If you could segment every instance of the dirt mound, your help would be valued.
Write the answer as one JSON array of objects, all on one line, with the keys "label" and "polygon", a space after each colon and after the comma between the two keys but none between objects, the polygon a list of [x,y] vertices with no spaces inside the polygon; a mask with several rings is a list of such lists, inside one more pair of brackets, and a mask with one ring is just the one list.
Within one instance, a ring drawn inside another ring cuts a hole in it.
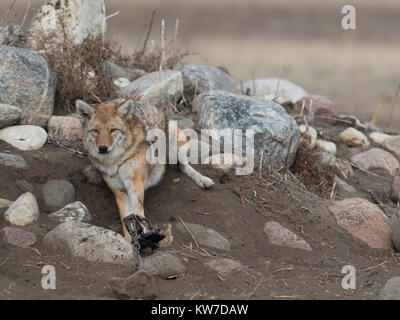
[{"label": "dirt mound", "polygon": [[[171,223],[173,239],[172,246],[158,250],[172,253],[181,259],[187,268],[187,273],[167,280],[157,279],[160,299],[269,299],[279,298],[296,299],[375,299],[386,280],[398,274],[398,257],[389,250],[372,249],[361,241],[353,237],[337,224],[327,208],[330,204],[329,194],[316,195],[310,192],[289,171],[273,172],[255,170],[254,175],[242,177],[219,173],[203,166],[197,168],[217,181],[211,190],[202,190],[174,166],[169,166],[166,174],[161,183],[146,193],[145,210],[149,219],[165,230]],[[88,207],[94,218],[91,223],[122,233],[117,207],[112,193],[107,187],[89,184],[82,170],[90,164],[86,157],[75,154],[48,142],[40,151],[22,152],[0,142],[0,150],[23,156],[31,169],[16,169],[0,166],[0,197],[15,201],[29,185],[37,199],[40,210],[40,220],[23,228],[36,234],[37,244],[28,248],[15,248],[0,241],[0,299],[115,299],[109,284],[110,277],[128,277],[133,271],[133,267],[89,263],[70,257],[63,252],[53,255],[42,246],[43,236],[58,224],[47,217],[50,211],[45,204],[42,193],[42,184],[51,179],[66,179],[75,186],[77,199]],[[389,179],[388,173],[378,172],[379,177],[356,169],[354,176],[347,181],[359,191],[357,195],[374,202],[370,194],[376,194],[389,211],[395,208],[388,198]],[[181,221],[198,224],[215,230],[229,240],[232,249],[223,251],[203,246],[197,247],[191,235],[176,228]],[[275,221],[304,239],[312,248],[313,252],[271,244],[264,231],[264,224],[269,221]],[[209,270],[205,263],[216,257],[233,259],[245,266],[243,270],[224,277]],[[41,268],[45,265],[52,265],[56,267],[57,290],[43,290],[41,286]],[[341,272],[344,265],[353,265],[357,271],[357,289],[345,291],[340,284],[344,276]],[[325,134],[334,142],[342,128],[340,124],[333,126],[320,123],[325,129]],[[335,199],[343,199],[347,196],[338,192]],[[0,219],[0,228],[7,225],[4,219]],[[344,155],[347,151],[339,147],[338,153]]]}]

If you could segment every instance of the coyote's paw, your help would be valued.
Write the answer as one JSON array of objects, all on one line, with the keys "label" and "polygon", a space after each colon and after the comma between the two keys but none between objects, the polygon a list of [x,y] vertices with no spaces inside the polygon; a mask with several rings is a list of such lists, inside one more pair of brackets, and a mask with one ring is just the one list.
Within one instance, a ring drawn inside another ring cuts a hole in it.
[{"label": "coyote's paw", "polygon": [[207,189],[214,185],[215,184],[213,180],[212,179],[205,176],[200,176],[198,180],[196,181],[198,185],[202,188]]}]

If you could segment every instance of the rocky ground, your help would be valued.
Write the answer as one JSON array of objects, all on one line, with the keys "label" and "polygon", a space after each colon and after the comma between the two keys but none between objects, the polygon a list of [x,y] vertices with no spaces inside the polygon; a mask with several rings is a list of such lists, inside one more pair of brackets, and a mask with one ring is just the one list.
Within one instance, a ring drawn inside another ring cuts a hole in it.
[{"label": "rocky ground", "polygon": [[[400,152],[400,136],[393,132],[387,132],[350,114],[339,113],[330,98],[310,94],[303,88],[285,79],[263,78],[237,84],[224,69],[211,66],[185,65],[177,69],[136,75],[110,62],[109,75],[113,80],[118,97],[128,97],[134,93],[169,112],[170,120],[176,120],[181,128],[204,129],[252,129],[254,133],[255,166],[248,175],[235,175],[235,168],[252,161],[246,154],[236,154],[235,165],[196,165],[197,169],[214,180],[215,184],[209,190],[201,189],[174,165],[169,165],[161,183],[146,192],[145,215],[167,234],[159,250],[142,252],[141,270],[134,272],[132,247],[122,236],[122,229],[114,197],[95,168],[91,166],[82,146],[82,124],[75,114],[53,115],[58,90],[51,68],[37,52],[1,44],[3,72],[0,76],[0,137],[0,299],[313,299],[400,299],[399,275],[400,223],[398,209],[400,194],[399,162]],[[342,284],[344,266],[355,269],[354,287],[345,289]],[[46,271],[54,266],[56,289],[46,289]],[[243,150],[248,151],[246,141],[242,140]]]}]

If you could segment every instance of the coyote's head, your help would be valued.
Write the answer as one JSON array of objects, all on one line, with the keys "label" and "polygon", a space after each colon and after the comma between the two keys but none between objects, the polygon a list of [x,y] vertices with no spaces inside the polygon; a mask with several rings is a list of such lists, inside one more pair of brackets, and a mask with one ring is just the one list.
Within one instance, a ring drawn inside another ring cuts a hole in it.
[{"label": "coyote's head", "polygon": [[84,131],[83,138],[85,146],[90,156],[99,160],[103,160],[116,158],[122,154],[130,147],[136,143],[140,142],[144,139],[140,124],[135,118],[133,113],[136,101],[130,99],[119,103],[117,102],[112,102],[101,104],[96,106],[92,106],[81,100],[76,100],[76,106],[79,116],[84,121]]}]

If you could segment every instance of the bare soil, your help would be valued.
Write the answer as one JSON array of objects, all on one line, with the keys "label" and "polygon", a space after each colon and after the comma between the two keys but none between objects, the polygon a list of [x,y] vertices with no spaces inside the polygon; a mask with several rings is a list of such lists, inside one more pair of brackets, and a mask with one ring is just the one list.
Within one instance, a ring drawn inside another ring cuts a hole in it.
[{"label": "bare soil", "polygon": [[[167,223],[172,224],[173,245],[159,251],[168,251],[178,256],[188,268],[187,273],[170,280],[157,280],[160,291],[157,299],[375,299],[386,280],[400,273],[399,263],[400,255],[389,250],[372,249],[362,242],[354,238],[338,225],[327,208],[330,204],[329,194],[316,195],[309,192],[288,172],[255,171],[251,176],[239,177],[232,174],[224,175],[204,166],[197,168],[217,181],[211,190],[202,190],[174,166],[169,166],[166,174],[161,183],[146,193],[145,206],[147,217],[163,229]],[[21,152],[1,141],[0,151],[23,155],[30,167],[27,171],[0,167],[0,197],[15,200],[23,191],[17,187],[16,181],[25,180],[33,184],[40,210],[40,220],[23,228],[37,234],[38,242],[33,247],[24,249],[10,246],[0,241],[0,299],[116,299],[109,286],[109,279],[114,276],[127,276],[133,273],[133,267],[125,267],[106,264],[95,264],[72,258],[64,253],[51,254],[42,247],[43,236],[58,224],[48,218],[49,211],[42,197],[42,186],[48,179],[67,179],[76,187],[77,199],[86,204],[94,217],[93,224],[123,233],[113,193],[105,186],[96,186],[88,183],[81,170],[90,164],[86,157],[81,157],[49,142],[41,151]],[[233,246],[229,252],[203,247],[211,256],[232,258],[247,266],[247,271],[223,278],[205,268],[204,263],[211,258],[196,247],[189,233],[182,233],[174,226],[181,218],[187,223],[197,223],[216,230],[228,239]],[[374,171],[379,177],[355,169],[355,174],[348,182],[360,191],[357,195],[374,202],[370,192],[374,191],[390,216],[396,207],[388,198],[391,177],[385,172]],[[276,221],[301,236],[309,243],[314,251],[310,252],[270,244],[263,230],[266,221]],[[343,124],[330,125],[322,122],[313,124],[325,133],[328,139],[338,142],[338,155],[344,159],[357,150],[349,150],[337,141],[338,132],[345,128]],[[55,266],[57,274],[57,290],[43,290],[41,286],[41,267],[49,264]],[[345,290],[340,286],[344,275],[340,272],[345,265],[355,266],[357,273],[357,290]],[[349,196],[338,192],[335,199],[343,199]],[[6,225],[5,219],[0,219],[0,228]]]}]

